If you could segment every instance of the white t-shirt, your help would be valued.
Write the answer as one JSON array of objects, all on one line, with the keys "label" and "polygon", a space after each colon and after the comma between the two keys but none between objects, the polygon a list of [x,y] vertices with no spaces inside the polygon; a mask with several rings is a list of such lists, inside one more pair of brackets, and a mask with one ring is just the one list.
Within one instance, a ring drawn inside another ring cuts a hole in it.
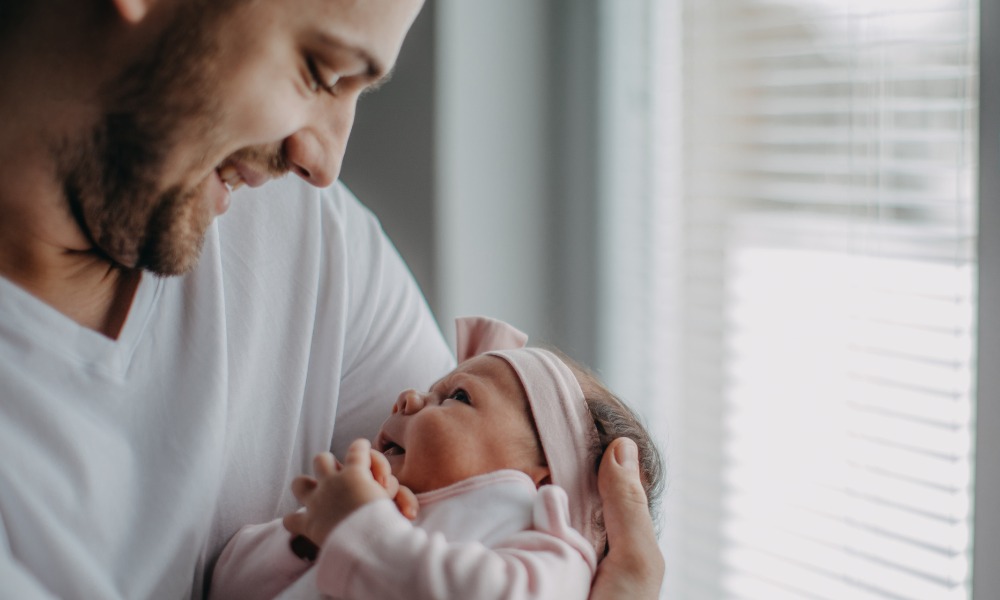
[{"label": "white t-shirt", "polygon": [[201,598],[209,569],[229,537],[242,525],[266,521],[298,507],[288,485],[297,474],[311,471],[311,456],[329,448],[341,452],[354,437],[372,437],[401,389],[427,386],[452,367],[454,361],[411,276],[374,218],[341,185],[318,191],[293,177],[235,194],[230,212],[210,227],[198,267],[187,276],[163,279],[144,274],[120,338],[114,341],[81,326],[0,277],[0,598]]}]

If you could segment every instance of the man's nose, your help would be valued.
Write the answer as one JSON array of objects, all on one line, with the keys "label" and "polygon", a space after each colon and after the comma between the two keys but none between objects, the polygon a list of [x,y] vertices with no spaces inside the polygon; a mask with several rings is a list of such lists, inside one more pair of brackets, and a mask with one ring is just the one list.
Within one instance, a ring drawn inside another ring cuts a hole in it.
[{"label": "man's nose", "polygon": [[343,98],[331,106],[317,107],[326,109],[319,112],[312,122],[296,131],[284,140],[284,155],[292,171],[314,186],[326,187],[332,184],[338,177],[347,143],[353,124],[356,98]]},{"label": "man's nose", "polygon": [[404,415],[411,415],[421,410],[425,405],[425,395],[413,389],[409,389],[402,392],[399,396],[392,410],[392,414],[400,413]]}]

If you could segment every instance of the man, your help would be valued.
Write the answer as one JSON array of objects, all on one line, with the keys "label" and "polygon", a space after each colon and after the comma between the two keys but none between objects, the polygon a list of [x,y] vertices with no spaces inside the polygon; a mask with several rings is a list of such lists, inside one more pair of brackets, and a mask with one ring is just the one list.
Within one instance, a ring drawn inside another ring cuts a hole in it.
[{"label": "man", "polygon": [[[70,597],[89,598],[200,597],[222,545],[241,524],[265,521],[296,508],[287,486],[319,450],[341,451],[352,438],[371,435],[400,388],[431,383],[453,361],[410,276],[375,221],[336,180],[359,94],[387,75],[422,0],[45,0],[0,5],[0,355],[0,597]],[[604,458],[600,478],[611,550],[594,583],[593,599],[654,597],[663,571],[629,443],[619,440]]]}]

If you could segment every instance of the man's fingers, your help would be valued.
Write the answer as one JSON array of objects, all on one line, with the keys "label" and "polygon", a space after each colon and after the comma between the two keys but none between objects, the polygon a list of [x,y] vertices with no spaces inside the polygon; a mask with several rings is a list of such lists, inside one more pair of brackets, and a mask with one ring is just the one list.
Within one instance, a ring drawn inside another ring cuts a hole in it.
[{"label": "man's fingers", "polygon": [[647,499],[640,479],[637,447],[631,439],[619,438],[610,444],[603,458],[598,475],[598,486],[603,504],[603,512],[609,547],[608,560],[619,565],[628,566],[634,576],[647,581],[654,579],[655,583],[652,587],[658,590],[664,567],[662,555],[659,550],[654,527],[648,511]]},{"label": "man's fingers", "polygon": [[638,461],[638,450],[633,440],[626,438],[619,438],[612,442],[605,453],[598,474],[598,488],[602,499],[605,524],[608,530],[609,544],[613,546],[619,536],[624,535],[620,540],[634,540],[633,534],[639,533],[655,538],[651,518],[648,511],[647,499],[640,480]]}]

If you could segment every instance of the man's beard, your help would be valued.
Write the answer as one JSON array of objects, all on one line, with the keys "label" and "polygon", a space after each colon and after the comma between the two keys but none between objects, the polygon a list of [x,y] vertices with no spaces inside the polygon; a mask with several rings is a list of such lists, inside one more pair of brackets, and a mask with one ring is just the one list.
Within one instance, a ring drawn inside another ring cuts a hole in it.
[{"label": "man's beard", "polygon": [[213,35],[223,1],[183,2],[176,18],[146,56],[134,62],[104,88],[104,115],[90,133],[56,148],[60,178],[71,211],[98,253],[120,267],[146,269],[161,275],[181,274],[193,268],[200,253],[205,233],[215,213],[203,199],[206,180],[198,187],[187,189],[178,184],[163,190],[160,180],[168,155],[179,147],[184,140],[201,142],[198,159],[207,160],[209,151],[217,151],[218,132],[215,123],[221,112],[212,82],[212,62],[218,53]]}]

